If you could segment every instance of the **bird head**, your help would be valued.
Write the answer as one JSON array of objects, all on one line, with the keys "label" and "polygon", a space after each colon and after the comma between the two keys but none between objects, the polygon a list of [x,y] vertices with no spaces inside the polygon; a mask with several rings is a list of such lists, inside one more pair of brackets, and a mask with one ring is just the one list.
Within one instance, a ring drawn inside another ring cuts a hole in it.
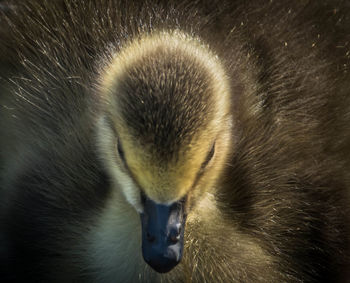
[{"label": "bird head", "polygon": [[98,144],[109,173],[115,179],[127,202],[137,210],[141,217],[142,233],[142,249],[144,260],[157,271],[162,273],[170,271],[181,259],[183,251],[184,233],[186,218],[206,192],[212,190],[219,178],[230,149],[231,129],[229,88],[226,76],[218,59],[200,40],[178,31],[155,33],[139,37],[130,41],[115,54],[101,76],[101,87],[100,92],[103,98],[104,104],[98,128]]}]

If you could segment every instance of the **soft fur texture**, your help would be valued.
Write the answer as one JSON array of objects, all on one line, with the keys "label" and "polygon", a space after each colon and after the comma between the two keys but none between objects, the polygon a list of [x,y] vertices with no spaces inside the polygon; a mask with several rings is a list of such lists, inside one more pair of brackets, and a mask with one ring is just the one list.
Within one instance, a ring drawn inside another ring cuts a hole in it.
[{"label": "soft fur texture", "polygon": [[[1,1],[0,6],[0,278],[5,282],[277,282],[343,282],[349,279],[349,253],[350,115],[350,8],[347,0],[302,1],[139,1],[98,0],[90,1],[60,0]],[[101,70],[132,39],[140,35],[176,29],[200,40],[218,57],[230,82],[233,118],[232,153],[217,182],[190,214],[186,228],[184,257],[180,265],[168,274],[158,275],[144,263],[141,257],[139,215],[124,199],[109,173],[104,169],[103,160],[96,146],[96,128],[104,105],[99,91]]]}]

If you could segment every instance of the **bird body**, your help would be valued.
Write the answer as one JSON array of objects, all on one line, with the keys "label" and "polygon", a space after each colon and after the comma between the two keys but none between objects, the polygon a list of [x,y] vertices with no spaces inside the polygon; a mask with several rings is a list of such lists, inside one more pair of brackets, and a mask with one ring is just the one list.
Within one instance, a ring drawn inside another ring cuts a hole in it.
[{"label": "bird body", "polygon": [[0,276],[7,282],[287,282],[347,281],[349,264],[350,100],[349,53],[350,8],[345,1],[302,2],[272,1],[226,1],[209,3],[205,1],[153,2],[102,0],[79,3],[73,0],[36,1],[6,1],[0,5],[0,83]]}]

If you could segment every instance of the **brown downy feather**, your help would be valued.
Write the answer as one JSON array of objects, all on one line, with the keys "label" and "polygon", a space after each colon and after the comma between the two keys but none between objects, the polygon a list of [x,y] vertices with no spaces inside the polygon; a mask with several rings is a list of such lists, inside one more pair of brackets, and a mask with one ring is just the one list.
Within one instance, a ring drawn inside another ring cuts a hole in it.
[{"label": "brown downy feather", "polygon": [[[234,123],[232,154],[215,186],[214,207],[199,206],[186,228],[184,257],[181,264],[168,274],[158,275],[147,266],[135,271],[135,278],[123,278],[127,281],[157,282],[344,282],[350,279],[349,270],[350,101],[350,7],[346,0],[310,1],[147,1],[98,0],[92,1],[54,0],[0,1],[0,268],[0,277],[7,282],[114,282],[122,279],[107,276],[112,271],[85,265],[86,257],[94,257],[85,244],[87,235],[94,229],[112,194],[110,178],[103,168],[95,144],[95,124],[103,108],[99,91],[101,69],[126,43],[142,34],[178,30],[197,38],[216,55],[226,71],[230,83]],[[134,259],[131,253],[126,260]]]}]

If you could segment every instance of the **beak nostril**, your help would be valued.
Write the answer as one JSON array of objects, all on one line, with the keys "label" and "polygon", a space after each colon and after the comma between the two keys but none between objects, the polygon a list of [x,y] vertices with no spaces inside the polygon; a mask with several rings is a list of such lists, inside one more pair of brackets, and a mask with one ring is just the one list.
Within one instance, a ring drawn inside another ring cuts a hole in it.
[{"label": "beak nostril", "polygon": [[171,235],[170,237],[170,241],[175,244],[176,243],[180,240],[180,235]]},{"label": "beak nostril", "polygon": [[175,227],[177,228],[173,230],[172,231],[170,234],[170,241],[175,244],[176,243],[180,240],[181,230],[181,226],[177,226],[179,227]]},{"label": "beak nostril", "polygon": [[155,241],[155,236],[151,235],[148,231],[146,234],[146,239],[151,243]]}]

